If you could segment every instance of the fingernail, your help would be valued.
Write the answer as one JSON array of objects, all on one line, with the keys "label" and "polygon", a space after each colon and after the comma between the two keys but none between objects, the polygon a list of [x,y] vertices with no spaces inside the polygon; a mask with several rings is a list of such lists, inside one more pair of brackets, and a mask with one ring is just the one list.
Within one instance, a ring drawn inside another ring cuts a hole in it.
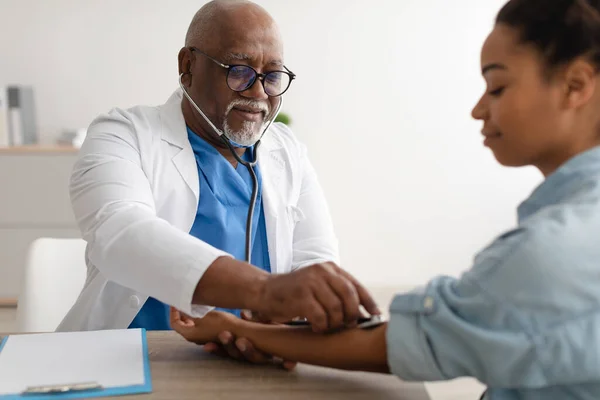
[{"label": "fingernail", "polygon": [[288,370],[293,370],[295,368],[296,364],[295,362],[285,361],[283,364],[284,368]]},{"label": "fingernail", "polygon": [[206,352],[210,352],[214,351],[214,346],[210,344],[205,344],[207,345],[203,345],[205,346],[203,347]]},{"label": "fingernail", "polygon": [[239,342],[237,346],[238,348],[241,352],[245,352],[246,350],[246,346],[243,342]]}]

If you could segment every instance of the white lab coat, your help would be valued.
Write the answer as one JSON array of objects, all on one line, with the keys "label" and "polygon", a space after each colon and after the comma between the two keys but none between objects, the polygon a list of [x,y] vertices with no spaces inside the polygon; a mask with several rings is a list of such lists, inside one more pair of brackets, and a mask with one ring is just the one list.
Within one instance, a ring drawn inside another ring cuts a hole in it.
[{"label": "white lab coat", "polygon": [[[74,213],[83,237],[87,241],[86,260],[88,272],[85,285],[78,299],[56,330],[64,331],[126,328],[150,296],[200,318],[212,308],[190,304],[195,287],[205,271],[216,258],[227,254],[188,234],[196,217],[200,191],[196,160],[189,141],[181,108],[182,93],[178,89],[165,104],[155,107],[139,106],[128,110],[116,109],[100,116],[91,124],[72,173],[70,191]],[[314,170],[306,155],[306,149],[284,124],[275,123],[263,137],[258,153],[263,182],[262,192],[272,273],[285,273],[301,267],[327,261],[339,262],[337,243],[325,199]]]}]

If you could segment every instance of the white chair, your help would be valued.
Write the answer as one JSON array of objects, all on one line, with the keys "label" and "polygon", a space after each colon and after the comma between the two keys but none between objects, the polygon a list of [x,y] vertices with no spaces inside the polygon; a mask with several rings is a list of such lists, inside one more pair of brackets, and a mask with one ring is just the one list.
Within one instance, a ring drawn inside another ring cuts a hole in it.
[{"label": "white chair", "polygon": [[53,332],[73,305],[85,283],[86,276],[85,251],[86,243],[83,239],[39,238],[32,243],[29,248],[24,277],[24,283],[18,300],[17,311],[17,328],[19,332]]}]

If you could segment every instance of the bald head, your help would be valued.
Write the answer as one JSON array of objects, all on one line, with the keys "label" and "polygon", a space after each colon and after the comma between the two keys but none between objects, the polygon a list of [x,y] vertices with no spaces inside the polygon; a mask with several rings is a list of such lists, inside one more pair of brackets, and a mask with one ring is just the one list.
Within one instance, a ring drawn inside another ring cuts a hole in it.
[{"label": "bald head", "polygon": [[192,46],[203,48],[219,46],[223,40],[229,39],[229,36],[238,35],[245,30],[248,31],[258,30],[263,31],[270,31],[271,34],[279,38],[279,32],[275,22],[266,10],[260,6],[248,0],[213,0],[204,5],[195,15],[188,29],[185,40],[185,46],[189,47]]}]

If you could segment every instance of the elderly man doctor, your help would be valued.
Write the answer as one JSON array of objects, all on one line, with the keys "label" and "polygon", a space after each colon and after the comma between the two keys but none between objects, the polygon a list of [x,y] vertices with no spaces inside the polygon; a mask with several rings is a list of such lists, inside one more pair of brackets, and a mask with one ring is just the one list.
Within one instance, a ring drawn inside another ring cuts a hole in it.
[{"label": "elderly man doctor", "polygon": [[[357,321],[360,304],[372,315],[379,312],[370,295],[353,277],[338,267],[337,242],[324,196],[304,147],[284,124],[274,123],[263,136],[294,76],[283,63],[282,43],[277,26],[266,11],[251,2],[237,0],[217,0],[204,5],[193,19],[178,58],[181,87],[162,105],[115,109],[93,120],[73,171],[70,186],[73,209],[87,247],[88,277],[81,294],[57,330],[63,331],[142,327],[148,329],[169,329],[169,305],[198,318],[216,307],[238,314],[240,309],[248,309],[272,320],[284,320],[299,316],[307,318],[317,330],[334,329]],[[252,174],[256,175],[258,189],[252,227],[252,263],[245,263],[246,216],[252,195]],[[237,160],[250,161],[256,148],[259,161],[252,171]]]}]

